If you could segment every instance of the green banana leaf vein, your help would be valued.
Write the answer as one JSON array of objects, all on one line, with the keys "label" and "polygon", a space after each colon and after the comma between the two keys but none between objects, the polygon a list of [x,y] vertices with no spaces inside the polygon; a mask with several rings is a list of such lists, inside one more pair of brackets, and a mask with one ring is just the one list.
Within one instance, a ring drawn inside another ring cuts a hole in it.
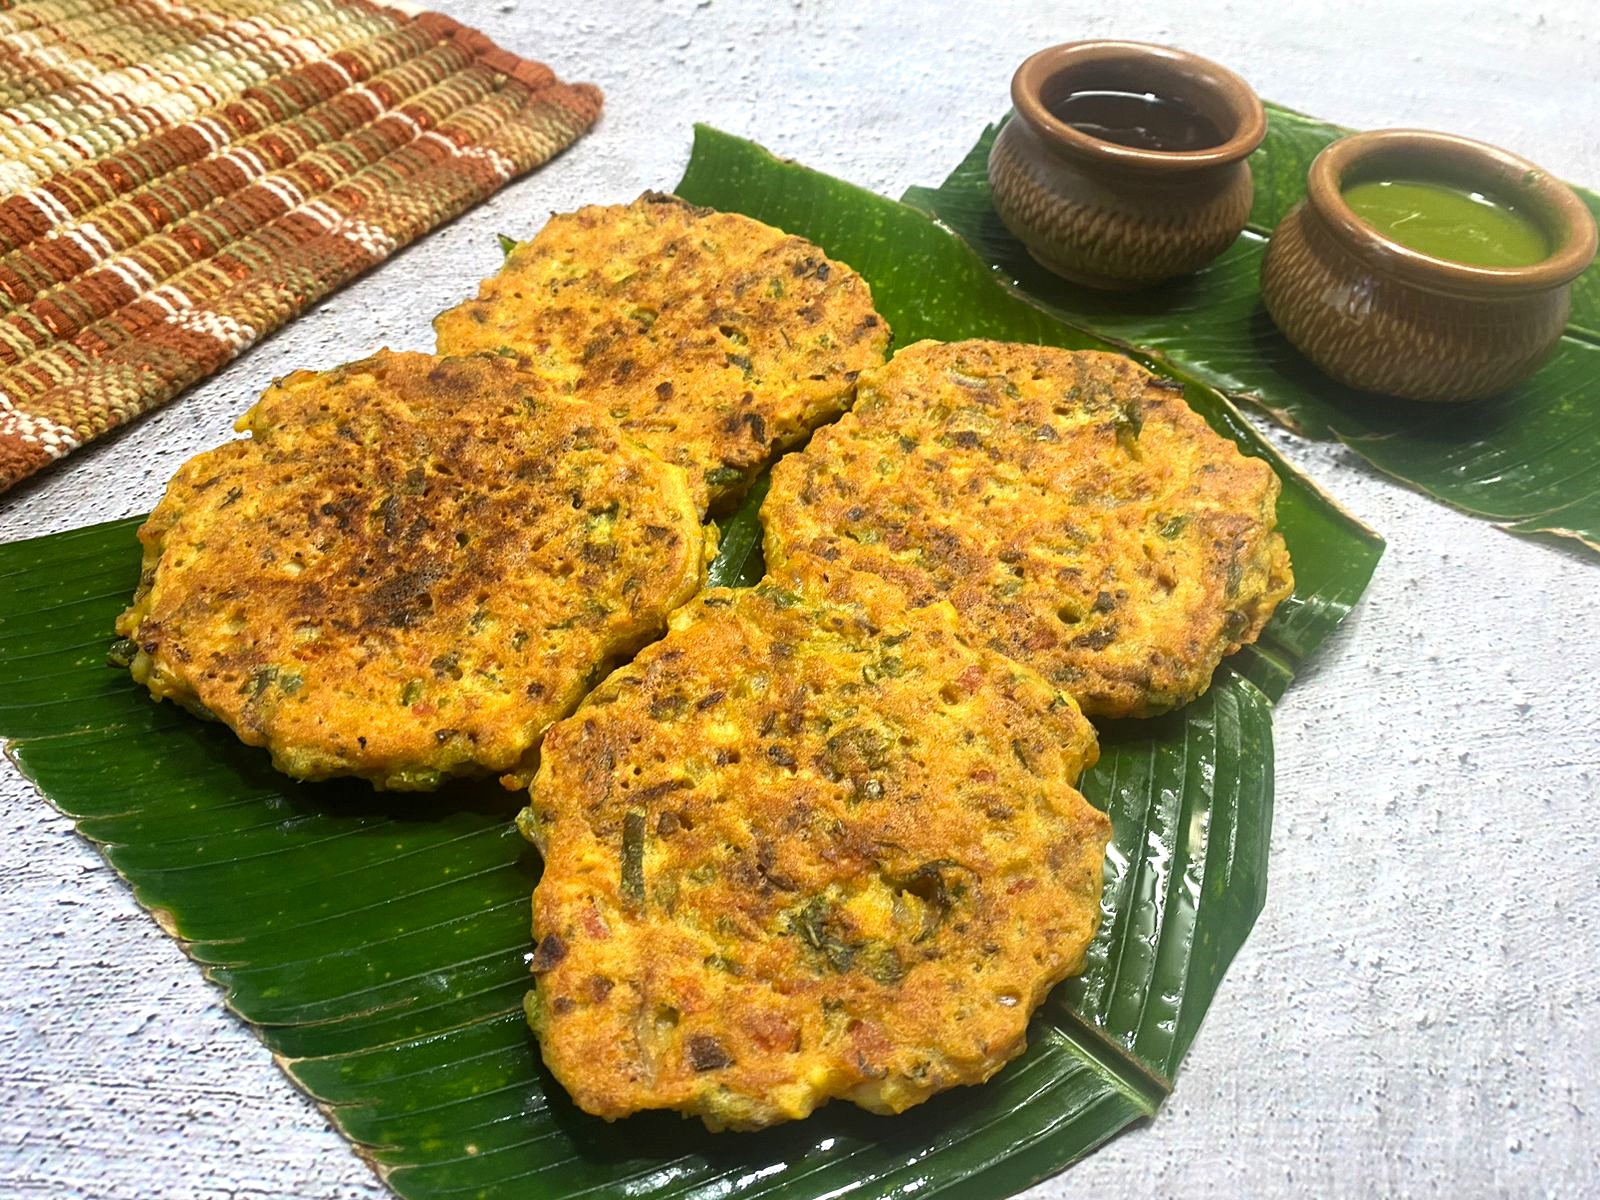
[{"label": "green banana leaf vein", "polygon": [[[1300,582],[1258,647],[1229,661],[1201,701],[1159,720],[1106,725],[1102,759],[1083,787],[1113,818],[1102,925],[1085,974],[1055,992],[1032,1026],[1029,1051],[985,1086],[948,1092],[901,1118],[885,1119],[833,1104],[807,1121],[753,1135],[712,1135],[673,1116],[643,1116],[611,1126],[578,1112],[544,1071],[520,1010],[531,948],[528,900],[540,863],[510,824],[520,799],[489,785],[459,785],[435,798],[376,794],[362,784],[299,785],[271,770],[263,753],[146,695],[104,661],[112,621],[137,581],[133,520],[0,547],[0,729],[19,768],[94,842],[304,1090],[401,1197],[534,1195],[683,1197],[1004,1196],[1053,1173],[1160,1106],[1221,978],[1264,902],[1273,782],[1271,707],[1298,667],[1333,631],[1364,590],[1383,545],[1287,467],[1218,392],[1189,380],[1187,398],[1220,430],[1277,467],[1286,482],[1280,512]],[[1004,289],[960,240],[912,209],[771,156],[754,145],[702,127],[680,193],[692,201],[746,213],[812,239],[865,274],[902,345],[924,337],[986,336],[1081,347],[1105,345]],[[760,577],[759,487],[724,524],[713,582],[747,585]]]},{"label": "green banana leaf vein", "polygon": [[[1465,512],[1491,518],[1514,533],[1572,538],[1600,552],[1600,265],[1592,266],[1575,283],[1568,329],[1551,358],[1530,381],[1499,397],[1464,405],[1408,402],[1358,393],[1323,376],[1278,333],[1260,303],[1258,277],[1270,231],[1305,193],[1306,172],[1319,150],[1349,131],[1269,104],[1267,137],[1250,161],[1257,189],[1247,229],[1227,252],[1193,276],[1141,293],[1109,294],[1067,283],[1038,266],[1000,221],[990,203],[985,163],[999,125],[987,128],[974,148],[938,188],[911,188],[903,199],[956,231],[1003,279],[1081,330],[1145,350],[1178,374],[1242,398],[1298,433],[1344,443],[1380,470]],[[1600,219],[1600,196],[1579,189],[1580,196]]]}]

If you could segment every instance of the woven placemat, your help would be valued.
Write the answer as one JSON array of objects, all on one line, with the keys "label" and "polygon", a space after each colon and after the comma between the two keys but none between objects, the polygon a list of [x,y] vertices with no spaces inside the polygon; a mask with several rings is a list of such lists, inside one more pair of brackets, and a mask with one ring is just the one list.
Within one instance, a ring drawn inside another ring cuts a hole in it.
[{"label": "woven placemat", "polygon": [[591,85],[561,83],[547,67],[501,50],[483,35],[441,15],[344,0],[0,0],[0,490],[178,394],[350,278],[568,146],[597,119],[602,97]]}]

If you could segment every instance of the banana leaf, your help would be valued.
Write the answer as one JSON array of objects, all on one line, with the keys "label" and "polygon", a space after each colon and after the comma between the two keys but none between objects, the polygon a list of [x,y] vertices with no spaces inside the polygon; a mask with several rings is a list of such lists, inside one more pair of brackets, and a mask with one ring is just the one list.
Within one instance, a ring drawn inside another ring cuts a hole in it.
[{"label": "banana leaf", "polygon": [[[1250,161],[1257,191],[1248,226],[1230,250],[1192,276],[1141,292],[1112,294],[1067,283],[1037,265],[993,212],[986,175],[988,152],[1001,125],[987,127],[973,149],[938,188],[911,188],[904,199],[954,230],[1005,280],[1078,329],[1142,349],[1180,375],[1242,398],[1296,432],[1344,443],[1380,470],[1467,513],[1488,517],[1519,534],[1572,538],[1600,552],[1600,265],[1592,266],[1576,282],[1568,329],[1550,359],[1529,381],[1497,397],[1465,405],[1409,402],[1357,392],[1324,377],[1280,335],[1259,301],[1260,263],[1272,228],[1305,193],[1306,172],[1316,153],[1347,130],[1269,104],[1267,137]],[[1587,206],[1600,218],[1600,196],[1578,189]]]},{"label": "banana leaf", "polygon": [[[297,784],[273,772],[263,753],[148,696],[104,662],[110,627],[139,573],[131,520],[0,547],[0,730],[17,765],[104,855],[276,1058],[401,1197],[639,1195],[694,1198],[948,1195],[972,1200],[1009,1194],[1047,1176],[1159,1107],[1224,972],[1264,901],[1272,796],[1271,700],[1361,596],[1382,545],[1276,459],[1218,393],[1190,384],[1190,400],[1248,451],[1271,459],[1285,477],[1284,523],[1302,585],[1260,656],[1232,659],[1199,702],[1157,721],[1107,724],[1100,765],[1083,781],[1086,794],[1113,816],[1102,925],[1083,976],[1055,992],[1031,1025],[1029,1051],[981,1088],[956,1089],[894,1120],[833,1104],[806,1121],[755,1135],[711,1135],[672,1116],[645,1115],[612,1126],[579,1113],[543,1069],[520,1009],[531,951],[528,900],[540,863],[510,825],[520,799],[489,785],[461,784],[431,798],[376,794],[360,783]],[[999,286],[967,247],[914,210],[765,154],[755,145],[701,128],[681,194],[787,226],[863,271],[900,338],[979,335],[1087,345],[1082,336]],[[759,486],[723,524],[714,580],[745,585],[760,577]]]}]

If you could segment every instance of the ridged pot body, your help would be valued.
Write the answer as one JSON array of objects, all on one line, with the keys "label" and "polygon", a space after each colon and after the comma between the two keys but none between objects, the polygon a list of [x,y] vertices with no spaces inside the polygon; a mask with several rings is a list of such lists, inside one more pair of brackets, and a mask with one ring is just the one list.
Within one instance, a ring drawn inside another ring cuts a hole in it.
[{"label": "ridged pot body", "polygon": [[1262,299],[1270,316],[1289,341],[1323,372],[1355,389],[1420,401],[1468,401],[1496,394],[1529,376],[1547,357],[1563,333],[1570,306],[1570,283],[1531,293],[1478,295],[1423,287],[1388,274],[1345,242],[1340,232],[1323,220],[1313,206],[1303,201],[1284,218],[1271,238],[1261,272]]},{"label": "ridged pot body", "polygon": [[1253,198],[1252,176],[1245,161],[1152,173],[1114,163],[1086,161],[1057,152],[1019,114],[1004,126],[991,151],[987,166],[993,205],[1004,223],[1044,267],[1073,281],[1101,288],[1134,289],[1197,270],[1232,244],[1245,224]]}]

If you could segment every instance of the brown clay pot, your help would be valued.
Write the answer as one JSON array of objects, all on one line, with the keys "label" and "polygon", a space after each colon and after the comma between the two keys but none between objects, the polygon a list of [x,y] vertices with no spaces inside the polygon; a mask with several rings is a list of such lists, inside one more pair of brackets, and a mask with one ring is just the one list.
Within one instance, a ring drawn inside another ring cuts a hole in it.
[{"label": "brown clay pot", "polygon": [[[1086,41],[1056,46],[1033,55],[1016,71],[1011,87],[1015,116],[1004,126],[992,149],[987,167],[994,207],[1004,223],[1043,266],[1071,280],[1098,288],[1133,289],[1193,271],[1227,248],[1244,228],[1254,190],[1246,158],[1263,138],[1267,122],[1259,99],[1239,76],[1203,58],[1164,46],[1122,41]],[[1055,117],[1050,108],[1069,94],[1087,89],[1148,93],[1182,102],[1214,123],[1224,140],[1205,149],[1172,152],[1137,148],[1098,139]]]},{"label": "brown clay pot", "polygon": [[[1356,389],[1421,401],[1469,401],[1497,394],[1530,375],[1548,355],[1565,329],[1572,281],[1595,258],[1595,221],[1572,190],[1527,160],[1485,144],[1452,135],[1413,130],[1385,130],[1352,135],[1330,145],[1312,162],[1305,199],[1282,220],[1272,237],[1262,268],[1262,297],[1268,313],[1290,342],[1323,372]],[[1489,268],[1436,258],[1396,243],[1358,217],[1343,200],[1343,189],[1358,182],[1399,176],[1472,186],[1516,203],[1541,224],[1553,250],[1544,260],[1527,267]]]}]

